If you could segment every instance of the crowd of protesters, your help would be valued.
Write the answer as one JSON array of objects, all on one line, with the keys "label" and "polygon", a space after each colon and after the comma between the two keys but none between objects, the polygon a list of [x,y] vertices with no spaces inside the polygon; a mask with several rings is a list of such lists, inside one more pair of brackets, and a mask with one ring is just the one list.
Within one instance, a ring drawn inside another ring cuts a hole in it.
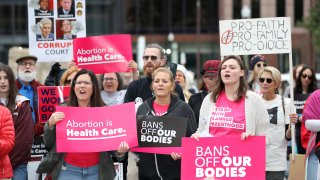
[{"label": "crowd of protesters", "polygon": [[[296,126],[296,137],[298,153],[307,155],[307,180],[316,179],[320,155],[320,127],[320,113],[319,108],[315,109],[320,106],[320,93],[317,89],[315,73],[313,69],[304,65],[299,66],[295,82],[294,94],[304,94],[309,97],[305,103],[305,111],[297,112],[294,104],[288,99],[290,95],[286,89],[285,97],[278,93],[282,83],[280,71],[274,67],[268,65],[267,59],[261,55],[254,55],[249,62],[250,76],[246,78],[247,70],[240,56],[227,56],[220,60],[208,60],[202,65],[200,85],[196,91],[187,83],[191,77],[185,66],[178,64],[175,76],[167,67],[167,58],[161,46],[155,43],[146,46],[143,57],[143,75],[137,76],[137,64],[132,59],[127,67],[133,71],[128,73],[111,72],[99,75],[87,69],[80,69],[72,61],[67,69],[61,69],[59,63],[54,63],[44,84],[48,86],[71,86],[69,98],[62,106],[87,107],[94,107],[111,106],[131,102],[137,103],[137,115],[168,116],[174,116],[188,118],[186,136],[201,142],[201,134],[210,134],[217,137],[238,136],[244,140],[251,136],[257,135],[266,137],[266,180],[284,180],[287,167],[287,146],[291,138],[292,126]],[[130,148],[127,142],[120,143],[117,151],[110,151],[90,153],[56,153],[56,125],[66,117],[63,112],[54,112],[46,123],[41,123],[38,114],[38,102],[37,87],[44,86],[36,80],[37,57],[30,55],[20,57],[15,61],[18,65],[16,79],[10,66],[0,63],[0,179],[7,179],[24,180],[28,178],[27,166],[34,137],[42,134],[48,153],[41,162],[37,170],[38,174],[47,173],[47,179],[112,179],[116,176],[113,162],[124,162],[123,177],[127,179],[128,154],[137,156],[137,178],[142,180],[149,179],[162,179],[177,180],[182,177],[180,172],[182,155],[174,152],[169,155],[143,153],[129,154]],[[236,123],[241,124],[241,128],[218,127],[210,123],[210,114],[219,107],[228,107],[232,110],[227,113],[227,117],[232,117]],[[87,175],[81,174],[84,170],[88,171]]]}]

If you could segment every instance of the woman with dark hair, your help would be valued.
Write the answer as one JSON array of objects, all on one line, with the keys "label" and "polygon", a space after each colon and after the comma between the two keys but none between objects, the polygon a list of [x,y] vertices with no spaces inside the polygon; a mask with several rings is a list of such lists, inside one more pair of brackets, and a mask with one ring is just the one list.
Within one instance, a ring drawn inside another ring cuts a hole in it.
[{"label": "woman with dark hair", "polygon": [[[306,150],[307,150],[310,138],[312,134],[312,132],[306,129],[305,124],[302,120],[306,114],[304,109],[310,109],[310,107],[306,108],[304,108],[304,107],[308,101],[306,101],[309,96],[315,91],[318,89],[317,84],[317,80],[315,75],[315,71],[311,68],[307,66],[304,66],[301,70],[295,82],[294,95],[295,101],[298,101],[298,97],[303,98],[298,102],[304,102],[304,104],[299,104],[299,109],[301,109],[299,116],[299,120],[296,126],[296,135],[297,149],[299,154],[306,154]],[[318,162],[317,157],[316,159],[314,148],[310,148],[310,153],[306,155],[308,159],[307,168],[307,174],[308,180],[314,177],[316,177]],[[303,117],[302,114],[302,109],[303,111]]]},{"label": "woman with dark hair", "polygon": [[[114,179],[115,175],[115,171],[112,159],[111,154],[120,158],[128,151],[129,147],[126,142],[122,142],[119,146],[117,153],[111,152],[102,152],[80,153],[55,153],[56,145],[55,146],[56,133],[55,129],[57,123],[65,118],[65,114],[62,112],[54,112],[48,121],[45,125],[44,141],[47,147],[51,149],[49,153],[54,156],[47,156],[41,163],[38,168],[37,173],[49,173],[55,179],[100,179],[107,180]],[[69,99],[67,106],[78,107],[101,107],[105,105],[101,97],[97,78],[93,72],[82,68],[75,76],[72,82]],[[83,174],[83,171],[88,172]]]},{"label": "woman with dark hair", "polygon": [[[207,95],[203,101],[200,111],[199,124],[197,132],[191,136],[198,141],[201,134],[210,134],[217,137],[230,136],[241,136],[241,139],[246,139],[249,135],[267,136],[266,143],[269,144],[268,133],[268,122],[269,118],[266,106],[259,95],[251,91],[249,91],[245,80],[245,67],[240,56],[226,56],[218,68],[218,75],[211,93]],[[228,107],[228,111],[223,111],[224,116],[234,120],[229,124],[237,123],[239,128],[229,128],[229,126],[222,127],[213,119],[221,119],[216,117],[222,114],[219,107]]]},{"label": "woman with dark hair", "polygon": [[28,175],[27,168],[28,161],[31,156],[31,149],[33,141],[33,128],[34,124],[32,118],[30,102],[27,98],[19,94],[15,82],[15,77],[13,72],[10,66],[6,65],[0,63],[0,104],[6,106],[11,112],[14,124],[15,134],[15,143],[13,149],[9,155],[13,171],[14,176],[12,177],[15,179],[27,179]]},{"label": "woman with dark hair", "polygon": [[[144,103],[140,105],[137,111],[137,115],[163,116],[180,117],[184,117],[188,119],[186,137],[190,137],[191,134],[196,130],[195,119],[194,114],[190,107],[183,101],[179,99],[178,95],[173,94],[175,86],[174,78],[172,72],[166,68],[161,67],[156,70],[152,73],[152,84],[151,86],[154,93],[154,97],[147,99]],[[156,179],[175,180],[180,180],[181,172],[181,163],[179,154],[174,152],[170,155],[155,154],[147,153],[139,153],[139,161],[137,162],[139,175],[139,180],[152,180]]]},{"label": "woman with dark hair", "polygon": [[105,104],[109,106],[113,105],[122,104],[124,101],[124,97],[126,93],[126,90],[122,90],[123,88],[123,81],[119,73],[106,73],[102,75],[101,76],[101,85],[102,83],[101,92],[101,96]]}]

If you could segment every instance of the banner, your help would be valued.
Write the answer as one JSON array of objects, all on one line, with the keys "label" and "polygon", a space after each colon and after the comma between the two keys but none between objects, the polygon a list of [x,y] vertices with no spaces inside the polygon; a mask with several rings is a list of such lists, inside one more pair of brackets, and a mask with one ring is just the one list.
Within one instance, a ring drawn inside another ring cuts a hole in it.
[{"label": "banner", "polygon": [[37,0],[28,0],[28,16],[29,48],[30,54],[37,56],[39,62],[66,61],[71,61],[73,58],[73,39],[86,36],[85,0]]},{"label": "banner", "polygon": [[181,170],[182,180],[211,179],[227,180],[232,179],[244,179],[248,180],[259,179],[265,179],[266,153],[265,137],[253,136],[243,141],[237,136],[233,137],[214,137],[200,138],[199,142],[192,138],[183,138],[182,143],[182,147]]},{"label": "banner", "polygon": [[79,68],[89,69],[93,71],[97,74],[101,74],[111,72],[127,72],[131,70],[128,67],[128,62],[133,59],[132,56],[132,52],[131,37],[128,33],[127,35],[114,35],[96,36],[84,38],[78,38],[74,40],[74,58],[76,63]]},{"label": "banner", "polygon": [[163,154],[171,154],[171,152],[181,152],[181,145],[182,137],[185,137],[186,133],[188,119],[183,117],[163,116],[137,116],[137,130],[139,146],[130,150],[136,152],[154,153]]},{"label": "banner", "polygon": [[34,136],[34,141],[32,145],[31,154],[32,157],[37,157],[46,155],[47,151],[46,147],[43,141],[43,136]]},{"label": "banner", "polygon": [[65,113],[65,119],[57,123],[56,126],[57,152],[99,152],[104,151],[117,150],[122,141],[126,141],[130,147],[134,147],[138,145],[136,131],[136,119],[134,103],[124,103],[126,104],[104,107],[76,107],[56,106],[57,111]]},{"label": "banner", "polygon": [[38,98],[38,110],[40,122],[44,123],[48,121],[52,113],[56,111],[55,107],[60,104],[67,101],[70,91],[70,87],[64,86],[40,86],[37,88]]},{"label": "banner", "polygon": [[269,54],[290,53],[292,52],[291,37],[291,29],[290,18],[286,17],[275,17],[273,18],[263,18],[251,19],[229,20],[223,20],[219,21],[220,43],[220,52],[221,56],[232,55],[239,55],[262,54]]}]

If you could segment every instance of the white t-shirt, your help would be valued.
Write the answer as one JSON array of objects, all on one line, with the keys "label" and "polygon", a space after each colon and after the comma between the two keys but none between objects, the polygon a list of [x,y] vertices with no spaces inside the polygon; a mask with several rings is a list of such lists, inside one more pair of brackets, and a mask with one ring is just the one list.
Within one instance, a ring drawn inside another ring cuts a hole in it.
[{"label": "white t-shirt", "polygon": [[284,98],[285,116],[284,115],[282,100],[280,95],[277,95],[275,99],[268,101],[264,100],[268,110],[269,118],[269,136],[271,144],[266,147],[266,171],[285,171],[287,168],[287,163],[286,159],[287,153],[287,141],[285,137],[285,125],[290,123],[289,114],[295,112],[294,104],[292,106],[289,98]]}]

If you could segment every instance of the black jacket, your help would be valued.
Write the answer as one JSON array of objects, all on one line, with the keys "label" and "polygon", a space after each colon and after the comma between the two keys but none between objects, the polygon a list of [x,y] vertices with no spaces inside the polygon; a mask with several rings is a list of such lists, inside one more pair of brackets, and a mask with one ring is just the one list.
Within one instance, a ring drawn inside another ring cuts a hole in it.
[{"label": "black jacket", "polygon": [[[140,97],[143,101],[143,102],[147,100],[148,98],[153,97],[152,91],[151,90],[152,78],[150,77],[145,77],[138,80],[136,80],[130,83],[127,90],[124,100],[124,103],[130,102],[134,102],[137,97]],[[183,92],[181,86],[176,83],[175,90],[175,91],[179,96],[182,101],[185,101]]]},{"label": "black jacket", "polygon": [[199,116],[200,110],[203,100],[206,96],[208,94],[207,91],[201,91],[203,92],[197,93],[191,96],[188,102],[189,105],[192,109],[195,115],[196,119],[196,126],[198,127],[199,120]]},{"label": "black jacket", "polygon": [[[139,179],[149,179],[156,180],[160,179],[159,175],[165,180],[180,180],[181,163],[181,159],[176,161],[172,159],[170,155],[166,155],[146,153],[139,153],[139,160],[138,164],[139,172]],[[167,113],[162,116],[172,116],[185,117],[188,119],[186,136],[188,137],[192,135],[196,130],[195,117],[193,112],[189,106],[184,102],[180,100],[177,96],[171,96],[171,101]],[[141,105],[140,106],[137,111],[137,115],[154,115],[153,103],[155,99],[154,97],[150,98]]]}]

